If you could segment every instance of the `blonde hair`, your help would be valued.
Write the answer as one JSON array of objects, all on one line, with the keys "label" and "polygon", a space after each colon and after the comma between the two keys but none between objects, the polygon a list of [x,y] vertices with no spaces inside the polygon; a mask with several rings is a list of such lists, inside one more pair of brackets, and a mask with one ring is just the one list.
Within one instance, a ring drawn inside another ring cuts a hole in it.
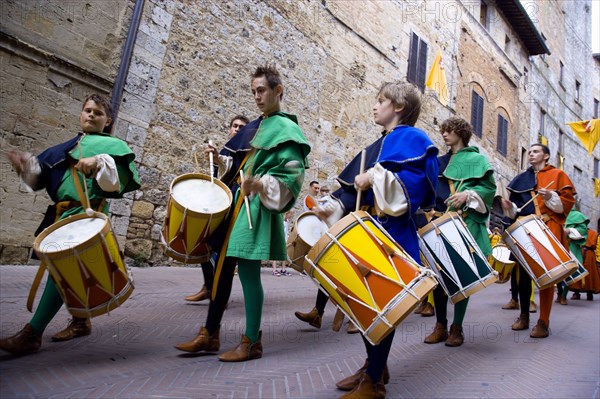
[{"label": "blonde hair", "polygon": [[400,123],[405,125],[414,126],[416,123],[420,114],[421,108],[421,94],[415,85],[407,82],[384,82],[379,89],[378,96],[381,95],[390,100],[396,106],[402,107],[403,109],[400,119]]}]

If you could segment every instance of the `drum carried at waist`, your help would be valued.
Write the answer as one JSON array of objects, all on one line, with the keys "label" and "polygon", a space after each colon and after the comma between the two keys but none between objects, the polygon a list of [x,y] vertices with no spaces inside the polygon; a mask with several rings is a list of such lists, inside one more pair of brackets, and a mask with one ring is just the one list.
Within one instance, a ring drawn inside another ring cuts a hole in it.
[{"label": "drum carried at waist", "polygon": [[322,221],[312,212],[304,212],[298,216],[290,232],[286,246],[288,258],[290,266],[301,273],[303,272],[304,257],[317,242],[327,231],[327,224]]},{"label": "drum carried at waist", "polygon": [[322,236],[305,257],[304,267],[309,276],[324,289],[339,309],[354,322],[365,338],[374,345],[382,341],[427,295],[438,284],[431,272],[417,264],[367,212],[358,211],[349,214],[336,223]]},{"label": "drum carried at waist", "polygon": [[521,265],[532,278],[536,286],[540,289],[547,288],[564,279],[577,270],[577,263],[540,218],[535,215],[529,215],[518,219],[504,232],[504,240]]},{"label": "drum carried at waist", "polygon": [[488,259],[491,266],[498,274],[498,279],[495,283],[502,284],[508,282],[510,278],[512,270],[515,265],[514,261],[510,260],[511,252],[509,248],[503,243],[499,243],[492,247],[492,253]]},{"label": "drum carried at waist", "polygon": [[216,178],[212,183],[210,176],[197,173],[191,173],[179,176],[172,181],[170,188],[170,195],[167,212],[163,225],[161,240],[165,247],[165,254],[173,259],[186,263],[200,263],[208,261],[211,257],[210,248],[207,241],[210,236],[227,216],[232,203],[232,194],[228,187]]},{"label": "drum carried at waist", "polygon": [[[577,269],[570,275],[564,280],[566,285],[569,286],[579,281],[580,281],[589,275],[589,273],[581,263],[577,261]],[[573,259],[576,259],[574,255],[570,252]]]},{"label": "drum carried at waist", "polygon": [[419,229],[421,255],[426,261],[428,266],[435,272],[442,287],[453,304],[455,304],[497,281],[499,275],[490,265],[460,216],[455,212],[449,212]]},{"label": "drum carried at waist", "polygon": [[94,317],[106,313],[122,304],[131,294],[134,288],[131,277],[126,268],[108,218],[102,213],[94,212],[93,216],[79,214],[68,217],[53,224],[37,236],[33,244],[33,248],[49,271],[63,300],[68,311],[74,316],[82,318]]}]

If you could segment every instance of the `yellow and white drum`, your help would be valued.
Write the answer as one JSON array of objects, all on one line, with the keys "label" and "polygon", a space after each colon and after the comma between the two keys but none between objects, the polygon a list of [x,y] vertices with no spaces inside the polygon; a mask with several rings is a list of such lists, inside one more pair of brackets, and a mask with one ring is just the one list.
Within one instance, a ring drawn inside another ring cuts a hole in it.
[{"label": "yellow and white drum", "polygon": [[305,270],[321,288],[325,290],[339,309],[352,320],[370,343],[376,344],[386,337],[420,302],[438,284],[430,271],[416,263],[368,213],[359,210],[348,215],[336,223],[318,241],[306,256],[304,266]]},{"label": "yellow and white drum", "polygon": [[186,263],[199,263],[208,261],[211,257],[210,250],[207,240],[227,216],[232,202],[232,194],[228,187],[216,178],[213,183],[208,175],[193,173],[177,176],[170,185],[170,197],[166,217],[164,221],[161,237],[162,242],[165,246],[165,254],[173,259]]},{"label": "yellow and white drum", "polygon": [[564,279],[577,270],[577,262],[548,228],[542,220],[534,214],[517,219],[504,233],[504,240],[518,261],[532,278],[539,289],[547,288]]},{"label": "yellow and white drum", "polygon": [[134,288],[131,277],[124,264],[118,245],[107,216],[96,211],[91,217],[85,214],[80,214],[68,217],[50,226],[36,237],[33,248],[48,269],[54,280],[68,311],[74,316],[84,318],[97,316],[106,313],[122,304],[131,294]]},{"label": "yellow and white drum", "polygon": [[492,253],[488,259],[492,268],[498,272],[498,279],[495,283],[502,284],[508,282],[510,278],[512,270],[515,265],[514,261],[510,260],[511,252],[509,248],[501,242],[492,247]]},{"label": "yellow and white drum", "polygon": [[304,212],[298,216],[290,232],[286,245],[288,258],[290,262],[290,266],[301,273],[303,272],[304,257],[317,242],[328,230],[327,224],[322,221],[312,212]]},{"label": "yellow and white drum", "polygon": [[420,247],[429,267],[436,273],[442,287],[453,304],[455,304],[497,281],[498,273],[493,270],[460,216],[454,212],[449,212],[419,229]]}]

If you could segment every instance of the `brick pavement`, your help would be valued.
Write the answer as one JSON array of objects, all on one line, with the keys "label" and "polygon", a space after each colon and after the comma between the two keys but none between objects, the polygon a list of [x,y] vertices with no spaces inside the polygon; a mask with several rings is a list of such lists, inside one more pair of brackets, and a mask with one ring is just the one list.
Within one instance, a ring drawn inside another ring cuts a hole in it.
[{"label": "brick pavement", "polygon": [[[41,353],[19,358],[0,353],[0,398],[210,398],[335,398],[343,393],[334,389],[336,381],[354,372],[364,362],[364,349],[359,336],[333,332],[329,329],[334,313],[332,305],[328,305],[321,331],[295,320],[294,310],[310,310],[314,303],[315,285],[293,271],[293,276],[272,277],[269,268],[264,268],[265,306],[263,321],[264,358],[244,363],[221,363],[212,355],[187,355],[174,349],[172,345],[192,338],[205,319],[207,304],[185,304],[182,296],[197,291],[202,281],[200,268],[155,267],[134,270],[136,288],[131,298],[108,316],[101,316],[93,320],[94,330],[91,336],[64,343],[50,343],[50,336],[65,326],[69,316],[63,309],[46,330]],[[510,298],[506,284],[492,286],[471,298],[465,322],[466,343],[459,348],[423,344],[422,340],[433,328],[436,319],[411,315],[398,327],[388,364],[392,378],[387,388],[389,398],[598,398],[600,390],[600,301],[570,301],[568,306],[554,305],[551,319],[552,336],[542,340],[530,339],[527,332],[513,332],[509,327],[518,312],[499,309]],[[25,309],[26,296],[36,268],[24,266],[0,266],[0,334],[3,338],[16,332],[30,318]],[[231,302],[225,316],[221,334],[222,350],[236,346],[243,328],[243,304],[240,284],[236,277]],[[531,325],[538,319],[534,313]]]}]

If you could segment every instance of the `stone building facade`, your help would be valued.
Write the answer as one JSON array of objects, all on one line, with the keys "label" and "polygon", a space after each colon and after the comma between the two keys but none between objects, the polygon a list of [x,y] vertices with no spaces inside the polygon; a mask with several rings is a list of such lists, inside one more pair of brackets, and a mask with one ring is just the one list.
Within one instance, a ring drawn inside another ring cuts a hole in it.
[{"label": "stone building facade", "polygon": [[[426,89],[419,124],[442,149],[439,124],[452,114],[471,120],[473,91],[484,98],[481,136],[472,139],[490,159],[502,179],[508,180],[521,169],[522,148],[528,147],[531,111],[525,78],[535,57],[523,36],[497,6],[479,1],[348,1],[274,0],[206,1],[145,0],[115,132],[135,150],[143,189],[111,204],[114,229],[125,244],[126,255],[149,263],[166,264],[160,242],[160,230],[166,211],[170,182],[179,174],[196,171],[208,172],[200,152],[210,139],[218,146],[224,144],[227,124],[234,114],[242,113],[253,119],[258,115],[249,89],[251,72],[258,64],[273,63],[281,70],[285,86],[283,109],[298,116],[300,126],[313,146],[305,181],[315,180],[332,185],[337,174],[356,152],[381,134],[372,121],[372,109],[377,88],[384,81],[406,78],[411,61],[411,45],[416,37],[428,47],[419,56],[428,71],[439,48],[442,52],[449,86],[450,103],[443,107],[432,90]],[[9,113],[15,122],[1,122],[2,148],[18,148],[34,152],[70,137],[84,91],[91,89],[108,92],[114,80],[135,1],[114,1],[114,6],[104,9],[111,17],[100,30],[79,40],[91,42],[74,62],[80,72],[92,74],[102,71],[102,84],[83,86],[79,95],[60,93],[47,65],[26,60],[9,47],[12,39],[23,42],[22,47],[37,47],[51,55],[72,54],[57,41],[45,42],[24,19],[18,25],[6,30],[3,12],[2,33],[3,81],[10,82],[20,76],[22,86],[40,91],[46,86],[66,97],[51,106],[63,119],[52,119],[41,113],[25,113],[22,103],[35,110],[38,97],[15,87],[6,93],[3,89],[2,114]],[[34,230],[48,201],[44,194],[20,194],[17,179],[3,159],[0,263],[25,262]],[[509,122],[505,155],[498,152],[498,114]],[[74,23],[62,15],[47,23],[47,28],[63,31]],[[40,70],[38,80],[30,81],[19,66],[24,63]],[[29,132],[42,130],[56,132],[39,142]],[[7,8],[20,10],[35,2],[9,2]],[[86,2],[102,10],[101,2]],[[57,80],[63,87],[76,85]],[[21,127],[25,120],[33,126]],[[58,3],[43,3],[56,8]]]}]

